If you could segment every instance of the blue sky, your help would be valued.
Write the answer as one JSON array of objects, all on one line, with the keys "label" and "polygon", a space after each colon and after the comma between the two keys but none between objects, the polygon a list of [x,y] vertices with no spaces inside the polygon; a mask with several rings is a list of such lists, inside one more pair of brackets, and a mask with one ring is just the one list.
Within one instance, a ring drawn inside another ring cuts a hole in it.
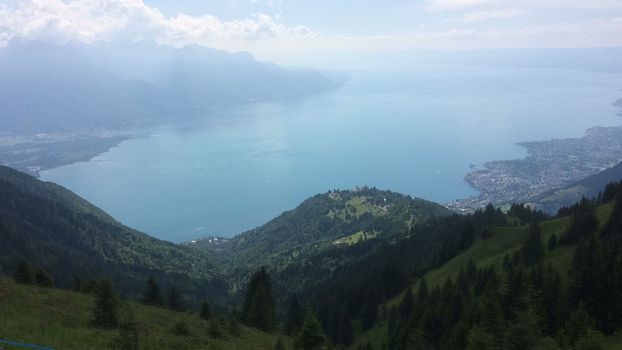
[{"label": "blue sky", "polygon": [[235,51],[249,51],[259,58],[281,62],[295,61],[300,58],[347,52],[351,53],[411,50],[421,48],[452,50],[488,48],[529,48],[622,46],[622,0],[616,0],[403,0],[219,0],[0,0],[0,46],[15,38],[60,42],[73,41],[86,42],[147,39],[179,47],[190,43]]}]

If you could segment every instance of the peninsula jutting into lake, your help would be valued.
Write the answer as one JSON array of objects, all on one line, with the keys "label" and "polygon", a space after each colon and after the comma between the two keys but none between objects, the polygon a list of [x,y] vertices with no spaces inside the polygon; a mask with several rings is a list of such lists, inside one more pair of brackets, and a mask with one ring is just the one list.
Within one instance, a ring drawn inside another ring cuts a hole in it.
[{"label": "peninsula jutting into lake", "polygon": [[457,211],[469,212],[491,203],[498,205],[517,203],[528,203],[541,194],[573,183],[611,167],[622,161],[622,127],[595,127],[586,131],[585,136],[581,138],[553,139],[548,141],[522,142],[518,144],[527,149],[528,156],[523,159],[487,162],[481,167],[469,172],[464,179],[475,188],[480,191],[480,195],[454,201],[447,203],[448,207]]}]

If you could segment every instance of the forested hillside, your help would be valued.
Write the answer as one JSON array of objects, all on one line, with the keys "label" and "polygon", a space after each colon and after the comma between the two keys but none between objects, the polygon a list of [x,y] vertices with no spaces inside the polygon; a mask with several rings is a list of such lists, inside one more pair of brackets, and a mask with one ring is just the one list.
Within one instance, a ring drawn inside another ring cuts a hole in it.
[{"label": "forested hillside", "polygon": [[331,272],[374,250],[383,242],[389,242],[408,234],[412,227],[432,219],[451,215],[450,211],[438,204],[389,191],[384,191],[373,188],[364,187],[353,190],[337,190],[314,196],[304,201],[296,208],[283,214],[258,228],[238,235],[226,241],[201,240],[190,245],[200,251],[208,252],[222,269],[222,273],[232,278],[234,283],[243,284],[249,275],[259,266],[266,266],[275,277],[277,290],[286,291],[302,291],[304,284],[315,285],[321,279],[329,277]]},{"label": "forested hillside", "polygon": [[135,297],[139,294],[145,279],[149,276],[157,277],[166,287],[176,285],[190,302],[207,294],[222,300],[226,294],[226,285],[215,271],[215,267],[205,254],[172,243],[159,240],[124,226],[105,213],[66,189],[52,183],[46,183],[12,169],[0,165],[0,267],[5,274],[11,274],[19,261],[25,261],[51,275],[56,286],[70,287],[76,278],[85,281],[91,278],[110,278],[118,287],[122,294]]},{"label": "forested hillside", "polygon": [[441,266],[415,278],[400,295],[385,302],[377,309],[379,321],[354,342],[354,348],[419,349],[431,348],[450,349],[618,349],[622,344],[619,334],[622,318],[619,292],[622,288],[622,256],[620,252],[622,245],[622,186],[612,183],[602,194],[599,201],[584,200],[569,208],[564,208],[557,217],[547,221],[537,220],[522,221],[518,226],[496,227],[466,250]]},{"label": "forested hillside", "polygon": [[[285,348],[306,349],[614,349],[621,345],[622,305],[622,184],[610,183],[593,200],[584,199],[552,216],[515,203],[506,213],[490,205],[470,215],[453,214],[437,204],[371,188],[329,192],[311,198],[263,226],[219,244],[203,240],[189,246],[160,241],[126,227],[64,188],[0,167],[0,253],[3,273],[31,286],[18,286],[6,280],[0,284],[0,299],[11,318],[0,323],[0,334],[75,349],[95,333],[95,348],[104,348],[119,337],[150,338],[141,348],[163,347],[225,349],[246,346],[250,349]],[[115,324],[104,324],[109,333],[91,330],[95,326],[86,319],[88,311],[101,318],[97,309],[116,305]],[[43,319],[59,325],[43,325],[46,331],[37,337],[25,335],[24,330]],[[67,309],[80,315],[79,321],[69,321]],[[50,290],[53,285],[83,293]],[[81,304],[95,301],[95,308],[85,309]],[[153,317],[164,320],[162,324],[152,322]],[[132,304],[137,299],[148,306]]]}]

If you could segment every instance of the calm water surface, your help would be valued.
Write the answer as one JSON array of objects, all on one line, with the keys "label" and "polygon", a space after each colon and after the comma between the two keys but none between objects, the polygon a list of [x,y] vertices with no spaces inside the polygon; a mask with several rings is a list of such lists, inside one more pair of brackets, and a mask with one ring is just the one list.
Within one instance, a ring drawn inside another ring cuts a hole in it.
[{"label": "calm water surface", "polygon": [[89,161],[56,168],[42,173],[42,179],[62,184],[108,212],[121,222],[157,237],[173,241],[185,241],[208,235],[230,236],[262,224],[311,195],[333,189],[370,185],[440,202],[476,194],[462,179],[472,165],[492,160],[520,158],[526,154],[515,142],[581,136],[586,128],[597,125],[620,125],[621,120],[611,102],[622,96],[622,75],[573,70],[509,69],[443,67],[404,72],[351,72],[352,79],[342,89],[302,100],[251,104],[195,117],[193,121],[146,130],[147,137],[129,140]]}]

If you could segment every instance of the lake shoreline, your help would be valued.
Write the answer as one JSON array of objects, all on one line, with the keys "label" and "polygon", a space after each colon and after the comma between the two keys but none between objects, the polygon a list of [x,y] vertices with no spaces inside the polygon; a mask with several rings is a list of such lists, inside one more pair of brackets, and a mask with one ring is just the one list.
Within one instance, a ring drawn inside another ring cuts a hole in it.
[{"label": "lake shoreline", "polygon": [[103,129],[97,130],[43,133],[20,135],[8,135],[0,136],[0,163],[38,178],[41,176],[39,172],[81,162],[87,162],[115,147],[119,146],[122,142],[143,136],[130,130],[118,130]]}]

